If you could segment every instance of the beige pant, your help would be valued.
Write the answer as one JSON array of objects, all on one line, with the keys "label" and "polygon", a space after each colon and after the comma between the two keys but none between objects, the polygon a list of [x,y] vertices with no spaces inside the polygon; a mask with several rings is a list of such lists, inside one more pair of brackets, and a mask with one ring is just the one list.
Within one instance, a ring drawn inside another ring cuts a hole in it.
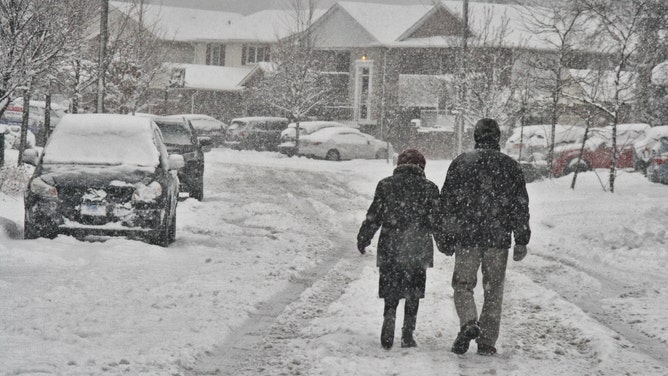
[{"label": "beige pant", "polygon": [[[458,247],[455,254],[455,266],[452,281],[452,286],[454,290],[454,301],[461,327],[472,321],[478,321],[481,329],[481,334],[477,341],[482,344],[494,346],[498,338],[501,318],[505,273],[509,253],[507,249],[485,248],[464,248]],[[477,283],[478,268],[482,270],[484,297],[484,302],[479,319],[474,298],[474,289]]]}]

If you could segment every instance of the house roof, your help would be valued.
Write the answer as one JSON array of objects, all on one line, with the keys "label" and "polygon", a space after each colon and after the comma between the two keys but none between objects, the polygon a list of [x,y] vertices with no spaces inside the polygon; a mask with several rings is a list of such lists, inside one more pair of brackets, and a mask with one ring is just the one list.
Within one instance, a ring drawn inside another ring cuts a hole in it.
[{"label": "house roof", "polygon": [[[158,34],[162,39],[178,41],[213,40],[225,39],[230,32],[232,25],[244,17],[241,14],[221,11],[178,7],[153,4],[143,4],[143,10],[142,23],[150,27],[153,26]],[[139,23],[139,8],[137,4],[115,1],[111,1],[110,6],[129,16]]]},{"label": "house roof", "polygon": [[238,91],[243,90],[247,81],[254,75],[264,71],[264,65],[256,65],[252,67],[230,67],[206,65],[168,63],[164,65],[169,70],[180,68],[185,70],[185,74],[183,84],[183,88],[192,89],[230,91]]},{"label": "house roof", "polygon": [[[515,48],[544,49],[554,49],[560,44],[558,35],[550,31],[546,26],[554,22],[555,15],[551,9],[540,7],[530,7],[521,5],[469,2],[469,27],[471,42],[482,46],[491,45]],[[424,17],[405,31],[393,45],[404,47],[449,47],[461,44],[459,33],[445,36],[437,35],[422,37],[414,37],[413,33],[441,11],[445,11],[461,21],[463,10],[462,1],[442,0],[435,5]],[[583,21],[582,24],[575,26],[580,30],[592,30],[591,20]],[[575,44],[574,48],[589,49],[593,47],[590,40],[588,43]]]},{"label": "house roof", "polygon": [[339,12],[342,12],[356,22],[357,26],[367,33],[374,44],[386,45],[392,43],[408,28],[415,23],[429,11],[430,7],[425,5],[380,5],[376,3],[352,2],[341,1],[332,6],[314,25],[314,27],[325,22]]},{"label": "house roof", "polygon": [[[298,11],[280,10],[271,9],[257,12],[244,17],[232,23],[231,28],[227,31],[224,39],[229,40],[267,42],[275,42],[280,39],[287,37],[305,28],[308,24],[307,20],[308,16],[302,12],[303,16],[298,16]],[[317,9],[312,16],[311,23],[314,22],[326,12],[322,9]]]}]

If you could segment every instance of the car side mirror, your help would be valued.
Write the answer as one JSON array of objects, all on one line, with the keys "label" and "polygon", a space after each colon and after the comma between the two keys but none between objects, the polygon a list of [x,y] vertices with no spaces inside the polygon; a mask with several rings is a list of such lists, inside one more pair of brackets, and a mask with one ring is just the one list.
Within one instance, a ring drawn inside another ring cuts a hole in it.
[{"label": "car side mirror", "polygon": [[23,151],[22,158],[24,163],[31,165],[36,166],[39,158],[39,152],[37,149],[31,148],[32,149],[27,149]]},{"label": "car side mirror", "polygon": [[171,171],[182,169],[185,165],[185,161],[182,155],[176,154],[170,154],[168,158],[168,169]]}]

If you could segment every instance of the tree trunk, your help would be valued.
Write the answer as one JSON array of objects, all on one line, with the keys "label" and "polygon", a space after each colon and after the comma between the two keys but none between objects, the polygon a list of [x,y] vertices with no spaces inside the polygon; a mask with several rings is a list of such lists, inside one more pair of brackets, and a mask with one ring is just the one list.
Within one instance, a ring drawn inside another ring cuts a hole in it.
[{"label": "tree trunk", "polygon": [[21,166],[23,163],[23,153],[26,149],[27,139],[28,126],[29,122],[29,114],[30,100],[32,88],[32,85],[29,85],[28,90],[24,93],[23,98],[23,109],[22,124],[21,128],[19,150],[17,166]]}]

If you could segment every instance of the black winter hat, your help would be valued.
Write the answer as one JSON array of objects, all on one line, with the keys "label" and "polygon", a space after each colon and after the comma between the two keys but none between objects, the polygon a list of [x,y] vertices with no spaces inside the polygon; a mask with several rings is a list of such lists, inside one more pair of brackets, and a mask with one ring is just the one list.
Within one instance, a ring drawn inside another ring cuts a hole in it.
[{"label": "black winter hat", "polygon": [[397,161],[397,165],[412,164],[417,165],[424,170],[426,164],[426,160],[422,153],[415,149],[407,149],[399,154]]},{"label": "black winter hat", "polygon": [[477,122],[475,127],[474,134],[474,139],[476,143],[481,144],[498,144],[500,140],[500,129],[498,123],[494,119],[484,118]]}]

